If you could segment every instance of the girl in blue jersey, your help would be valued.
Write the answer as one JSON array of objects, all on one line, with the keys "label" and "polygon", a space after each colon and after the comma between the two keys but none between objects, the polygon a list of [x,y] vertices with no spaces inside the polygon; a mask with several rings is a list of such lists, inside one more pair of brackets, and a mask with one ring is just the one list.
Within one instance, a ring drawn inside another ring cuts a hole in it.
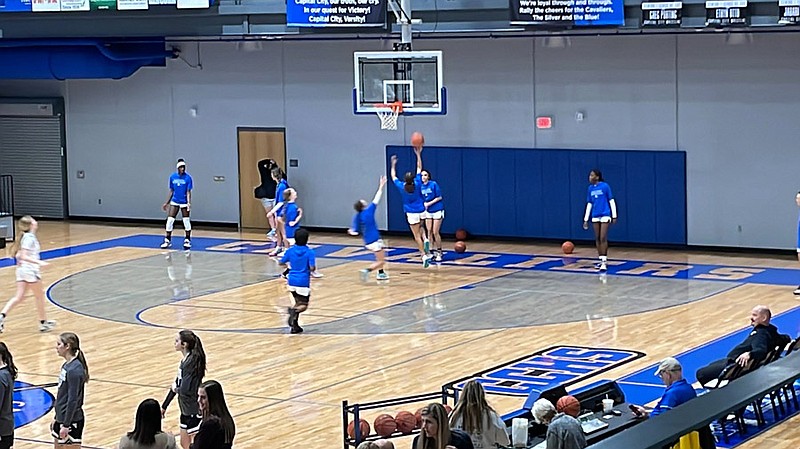
[{"label": "girl in blue jersey", "polygon": [[417,167],[416,176],[410,172],[405,173],[404,178],[404,182],[399,180],[396,175],[397,155],[391,155],[391,175],[393,182],[402,195],[403,207],[409,225],[422,257],[423,267],[427,268],[432,257],[428,254],[425,248],[425,239],[424,232],[421,226],[422,215],[425,211],[424,203],[421,192],[421,173],[422,169],[421,148],[415,148],[414,151],[416,155],[417,163]]},{"label": "girl in blue jersey", "polygon": [[277,167],[272,170],[272,177],[276,184],[276,188],[275,199],[276,203],[267,216],[270,221],[275,223],[275,230],[274,239],[276,242],[276,248],[268,255],[276,256],[286,248],[284,245],[286,240],[285,233],[284,208],[284,193],[289,187],[288,183],[283,172],[280,168]]},{"label": "girl in blue jersey", "polygon": [[382,195],[383,188],[387,181],[386,176],[381,176],[379,183],[379,187],[371,203],[368,203],[363,199],[356,202],[354,208],[357,212],[353,219],[352,224],[348,231],[350,235],[357,235],[362,234],[364,243],[366,248],[375,254],[376,260],[369,268],[360,271],[360,278],[364,283],[368,280],[370,271],[378,270],[376,277],[377,280],[386,280],[390,278],[383,268],[385,264],[385,257],[384,244],[379,232],[375,218],[376,207],[379,203]]},{"label": "girl in blue jersey", "polygon": [[600,262],[597,266],[600,271],[607,271],[607,260],[608,242],[607,237],[609,226],[615,223],[617,218],[617,213],[615,201],[610,186],[603,181],[602,174],[598,169],[590,170],[589,179],[590,184],[587,193],[587,203],[584,218],[583,228],[588,229],[589,220],[591,220],[595,235],[596,246],[599,256]]},{"label": "girl in blue jersey", "polygon": [[170,176],[169,183],[169,195],[166,202],[162,205],[162,209],[168,212],[165,229],[165,239],[160,248],[165,249],[171,247],[171,238],[175,220],[180,209],[185,232],[185,238],[183,244],[183,248],[187,250],[191,248],[191,229],[190,214],[193,183],[192,178],[186,171],[186,164],[184,159],[178,159],[176,166],[177,171]]},{"label": "girl in blue jersey", "polygon": [[421,192],[425,209],[421,217],[425,220],[425,228],[427,229],[431,243],[435,249],[434,256],[436,262],[442,262],[442,242],[440,232],[442,221],[444,217],[444,209],[440,187],[437,182],[432,180],[429,170],[422,170],[421,175]]}]

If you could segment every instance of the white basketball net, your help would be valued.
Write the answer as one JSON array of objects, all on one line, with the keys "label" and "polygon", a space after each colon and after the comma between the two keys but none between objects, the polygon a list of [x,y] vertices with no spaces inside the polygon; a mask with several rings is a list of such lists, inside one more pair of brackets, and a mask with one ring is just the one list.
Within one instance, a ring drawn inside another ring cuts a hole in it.
[{"label": "white basketball net", "polygon": [[375,112],[380,120],[382,130],[397,130],[397,124],[400,113],[402,113],[402,102],[396,102],[391,104],[380,104],[375,106]]}]

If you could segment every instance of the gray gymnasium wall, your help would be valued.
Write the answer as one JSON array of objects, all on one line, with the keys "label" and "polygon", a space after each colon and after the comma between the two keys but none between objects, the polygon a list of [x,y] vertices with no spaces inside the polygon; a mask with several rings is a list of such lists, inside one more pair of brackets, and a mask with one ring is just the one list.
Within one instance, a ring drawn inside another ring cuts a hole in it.
[{"label": "gray gymnasium wall", "polygon": [[[800,161],[800,127],[796,124],[800,92],[795,86],[800,72],[800,35],[757,35],[746,45],[727,45],[723,35],[700,36],[574,37],[564,48],[547,48],[529,39],[461,40],[418,40],[416,49],[443,49],[445,56],[445,81],[449,94],[449,115],[442,117],[410,117],[401,120],[399,132],[379,131],[376,117],[352,115],[352,51],[387,49],[381,41],[264,42],[262,51],[238,51],[234,43],[201,43],[203,71],[190,68],[180,61],[171,61],[167,68],[144,69],[126,80],[82,80],[63,83],[1,82],[0,95],[62,95],[66,97],[70,208],[71,215],[140,218],[162,218],[159,207],[166,197],[166,180],[177,157],[185,157],[196,181],[193,216],[199,221],[238,222],[236,126],[286,127],[288,157],[299,160],[299,167],[289,169],[290,182],[299,188],[307,226],[345,227],[349,222],[353,199],[371,196],[384,166],[383,147],[388,144],[404,144],[412,130],[423,130],[429,143],[439,145],[684,150],[688,153],[689,244],[773,248],[794,248],[796,208],[792,199],[799,186],[795,173]],[[554,115],[555,129],[535,132],[532,125],[535,115]],[[184,55],[191,62],[196,62],[195,44],[185,44]],[[75,179],[76,170],[85,170],[86,179]],[[575,120],[577,110],[586,114],[583,123]],[[226,176],[225,183],[212,182],[214,175]],[[197,118],[189,114],[192,106],[197,106]]]}]

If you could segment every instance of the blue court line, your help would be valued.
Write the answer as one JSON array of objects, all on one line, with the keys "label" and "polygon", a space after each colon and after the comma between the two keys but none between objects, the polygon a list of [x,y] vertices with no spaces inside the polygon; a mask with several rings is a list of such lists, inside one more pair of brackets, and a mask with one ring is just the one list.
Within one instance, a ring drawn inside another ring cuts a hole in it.
[{"label": "blue court line", "polygon": [[[800,269],[737,266],[729,265],[672,263],[641,260],[624,260],[610,259],[608,275],[646,277],[666,279],[703,280],[757,284],[794,286],[800,283]],[[485,268],[597,274],[591,267],[596,260],[591,258],[581,258],[569,256],[479,252],[468,252],[461,254],[448,251],[442,264]],[[118,247],[158,249],[164,238],[160,235],[141,234],[46,251],[42,253],[42,259],[52,259]],[[265,255],[271,244],[239,239],[194,237],[192,251],[202,251]],[[373,260],[373,255],[359,245],[322,244],[315,246],[316,256],[355,261]],[[417,250],[410,248],[393,248],[388,251],[390,262],[419,264]],[[346,256],[334,255],[338,251],[356,248],[362,250]],[[13,258],[0,259],[0,268],[14,265]],[[232,249],[223,250],[218,246],[233,245]]]}]

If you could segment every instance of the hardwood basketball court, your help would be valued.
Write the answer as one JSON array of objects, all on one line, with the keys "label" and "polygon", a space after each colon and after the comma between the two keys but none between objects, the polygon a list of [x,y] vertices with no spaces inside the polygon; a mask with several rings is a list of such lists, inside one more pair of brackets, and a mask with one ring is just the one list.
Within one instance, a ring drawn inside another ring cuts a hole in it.
[{"label": "hardwood basketball court", "polygon": [[[800,279],[797,262],[786,258],[613,248],[610,261],[646,261],[636,267],[602,277],[585,268],[595,249],[579,245],[574,257],[564,258],[557,245],[472,243],[463,258],[449,252],[443,264],[424,270],[409,251],[392,252],[389,283],[359,283],[357,273],[371,256],[360,249],[360,240],[345,236],[312,234],[325,278],[313,281],[311,307],[300,319],[307,333],[290,336],[284,324],[288,294],[260,233],[196,231],[192,255],[159,249],[161,229],[44,222],[38,232],[43,251],[72,248],[56,255],[42,272],[51,302],[47,314],[59,322],[54,333],[39,333],[31,300],[11,312],[1,338],[12,350],[22,381],[34,386],[56,382],[62,360],[55,353],[55,339],[61,330],[78,333],[92,376],[86,391],[84,447],[112,448],[131,427],[137,404],[149,396],[161,401],[174,377],[180,357],[173,349],[174,332],[189,327],[201,336],[208,358],[208,379],[220,380],[237,426],[235,448],[294,447],[341,448],[341,400],[357,403],[437,391],[446,383],[557,344],[641,350],[646,356],[602,374],[612,380],[747,326],[750,308],[766,303],[776,315],[798,307],[792,287],[759,282],[758,272],[776,269]],[[797,416],[738,447],[795,449],[800,436]],[[16,430],[16,449],[51,446],[48,429],[52,412]],[[14,267],[0,268],[0,294],[6,299],[14,294]],[[519,408],[524,399],[493,395],[488,399],[502,414]],[[164,423],[165,430],[177,432],[178,407],[172,406]],[[391,239],[391,248],[412,248],[411,239]],[[410,437],[394,441],[397,448],[410,447]],[[381,411],[374,410],[364,417],[371,422]],[[780,328],[794,337],[798,329]],[[686,264],[696,269],[677,274]],[[708,264],[723,267],[703,271]]]}]

